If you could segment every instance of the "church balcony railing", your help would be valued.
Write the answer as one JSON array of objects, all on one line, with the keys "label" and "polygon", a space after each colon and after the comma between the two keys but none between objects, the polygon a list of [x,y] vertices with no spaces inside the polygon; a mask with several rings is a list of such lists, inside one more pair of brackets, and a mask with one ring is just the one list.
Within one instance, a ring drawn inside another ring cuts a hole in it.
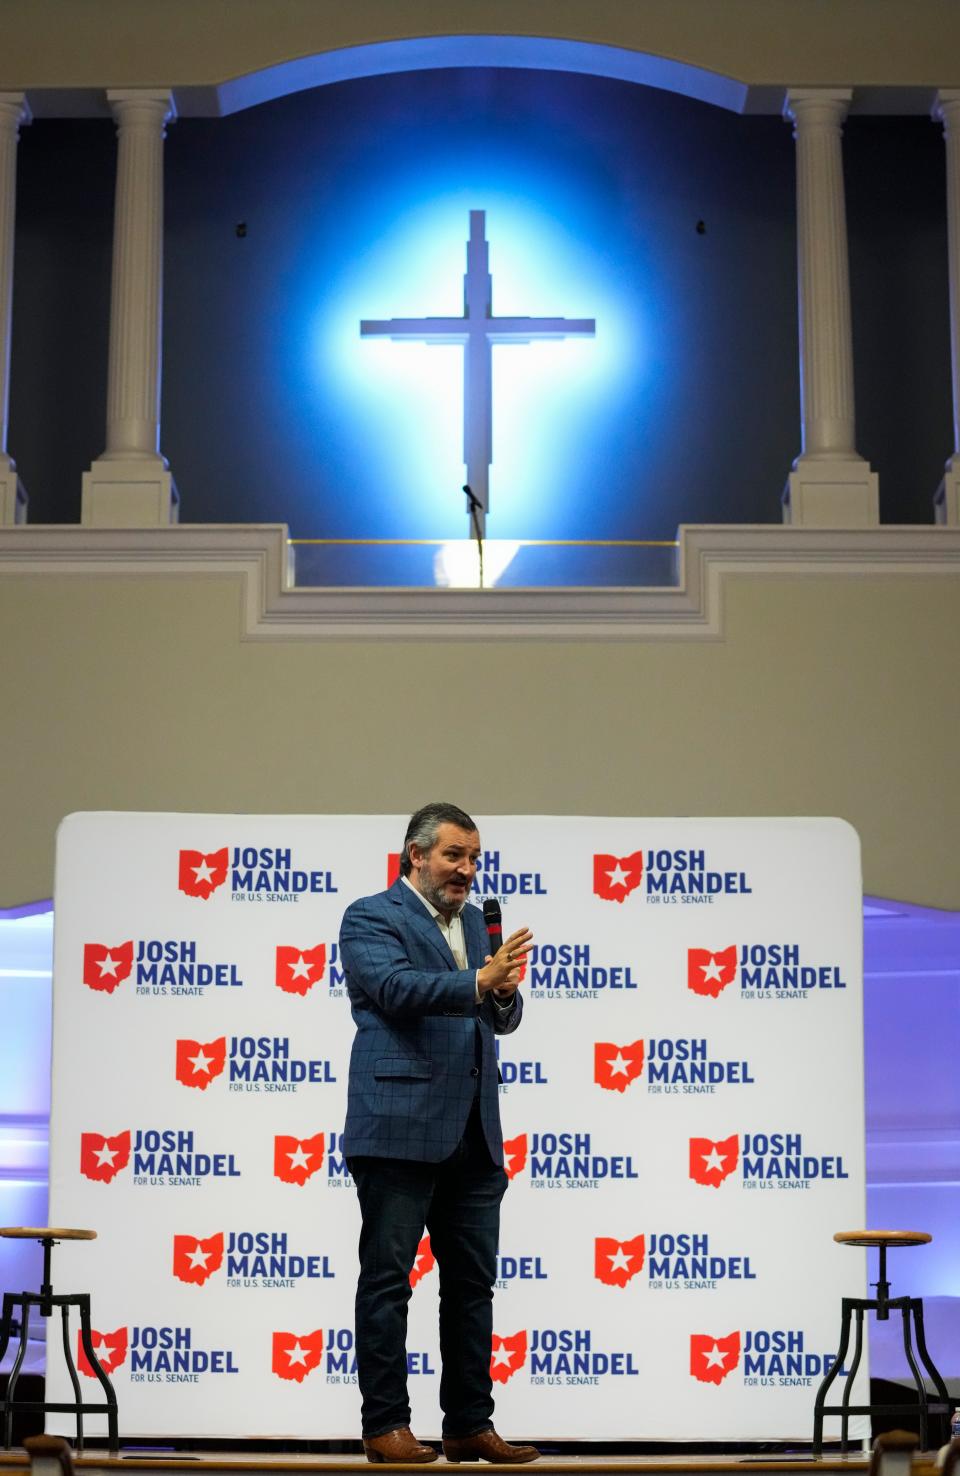
[{"label": "church balcony railing", "polygon": [[472,540],[291,538],[290,543],[291,564],[296,587],[417,587],[478,588],[671,587],[679,583],[679,542],[675,540],[484,540],[482,582],[478,545]]}]

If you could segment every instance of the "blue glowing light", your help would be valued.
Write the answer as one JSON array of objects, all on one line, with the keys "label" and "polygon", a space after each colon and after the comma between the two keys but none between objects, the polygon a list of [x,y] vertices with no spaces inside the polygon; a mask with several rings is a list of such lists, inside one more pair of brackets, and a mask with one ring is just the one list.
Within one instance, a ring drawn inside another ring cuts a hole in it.
[{"label": "blue glowing light", "polygon": [[[586,466],[604,467],[627,386],[635,394],[645,357],[638,304],[624,302],[604,257],[541,204],[486,177],[411,203],[399,212],[384,205],[366,247],[347,262],[324,294],[313,318],[314,389],[318,405],[335,397],[341,445],[353,468],[343,480],[355,490],[351,533],[372,503],[380,535],[458,538],[467,533],[463,496],[463,349],[459,346],[361,339],[358,328],[361,319],[462,315],[466,222],[470,208],[485,209],[496,316],[596,318],[596,339],[573,338],[493,345],[493,449],[487,534],[501,540],[562,534],[589,478]],[[574,510],[575,532],[585,533]]]},{"label": "blue glowing light", "polygon": [[463,489],[468,498],[471,526],[476,537],[484,536],[489,502],[489,477],[492,458],[492,384],[493,350],[494,346],[517,345],[595,336],[594,319],[573,319],[563,316],[505,315],[493,311],[493,280],[489,268],[489,249],[485,234],[485,210],[470,210],[464,281],[464,303],[462,315],[397,316],[378,320],[361,320],[361,338],[385,338],[393,342],[421,342],[432,346],[461,345],[463,353],[463,457],[467,481]]},{"label": "blue glowing light", "polygon": [[41,1119],[49,1113],[49,1082],[47,1075],[51,1044],[52,911],[48,910],[20,916],[0,916],[0,1000],[2,1004],[3,1029],[0,1056],[0,1173],[18,1166],[3,1155],[3,1139],[21,1136],[22,1118]]},{"label": "blue glowing light", "polygon": [[[49,902],[43,908],[31,907],[0,913],[0,1011],[4,1025],[0,1037],[0,1224],[42,1224],[46,1222],[50,1085],[52,974],[52,913]],[[0,1283],[9,1288],[36,1284],[37,1248],[22,1242],[5,1242],[0,1267]]]}]

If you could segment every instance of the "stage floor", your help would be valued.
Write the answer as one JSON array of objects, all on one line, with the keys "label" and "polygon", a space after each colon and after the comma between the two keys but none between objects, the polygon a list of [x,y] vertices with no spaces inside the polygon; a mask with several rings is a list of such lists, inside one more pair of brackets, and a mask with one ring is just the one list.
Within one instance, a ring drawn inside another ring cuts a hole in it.
[{"label": "stage floor", "polygon": [[[742,1453],[733,1455],[685,1454],[550,1455],[533,1464],[531,1469],[554,1476],[588,1476],[592,1474],[637,1472],[644,1476],[660,1471],[676,1475],[687,1472],[702,1476],[727,1476],[746,1467],[757,1472],[823,1472],[867,1469],[869,1455],[856,1450],[845,1455],[830,1453],[815,1461],[809,1453]],[[90,1473],[131,1469],[160,1476],[167,1472],[215,1473],[219,1476],[250,1476],[250,1472],[275,1473],[322,1473],[327,1476],[342,1472],[352,1476],[371,1467],[362,1454],[271,1454],[259,1449],[248,1452],[231,1450],[176,1451],[129,1449],[114,1457],[105,1450],[93,1447],[73,1459],[78,1469]],[[16,1449],[0,1455],[0,1473],[26,1468],[26,1453]],[[915,1457],[914,1476],[936,1476],[935,1452]],[[483,1470],[504,1471],[514,1469],[505,1465],[471,1464],[467,1467],[476,1476]],[[396,1465],[393,1469],[413,1472],[425,1469],[417,1464]],[[442,1471],[451,1468],[442,1458],[427,1469]]]}]

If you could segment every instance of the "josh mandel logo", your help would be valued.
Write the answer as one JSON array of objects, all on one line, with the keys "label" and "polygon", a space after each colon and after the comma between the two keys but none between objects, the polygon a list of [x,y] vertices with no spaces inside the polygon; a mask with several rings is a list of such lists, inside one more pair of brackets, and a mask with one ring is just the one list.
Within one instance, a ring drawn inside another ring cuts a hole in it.
[{"label": "josh mandel logo", "polygon": [[176,1080],[183,1086],[204,1091],[226,1070],[230,1091],[296,1093],[301,1087],[336,1083],[337,1078],[330,1061],[325,1059],[302,1059],[292,1055],[290,1037],[230,1037],[221,1036],[207,1043],[183,1037],[176,1042]]},{"label": "josh mandel logo", "polygon": [[598,898],[622,904],[635,892],[650,903],[711,904],[716,896],[750,895],[752,888],[745,870],[723,869],[709,863],[706,850],[701,848],[658,848],[645,850],[639,849],[623,856],[597,852],[593,859],[593,891]]},{"label": "josh mandel logo", "polygon": [[193,1130],[158,1128],[125,1129],[114,1136],[82,1131],[80,1141],[80,1172],[91,1181],[109,1183],[128,1166],[133,1155],[133,1184],[145,1187],[198,1187],[210,1179],[239,1178],[241,1174],[236,1153],[224,1151],[212,1151],[199,1147]]},{"label": "josh mandel logo", "polygon": [[302,895],[333,894],[338,891],[333,872],[303,862],[303,858],[295,858],[289,846],[271,847],[225,846],[212,852],[184,849],[179,851],[178,888],[185,896],[206,901],[229,882],[229,893],[234,901],[297,903]]},{"label": "josh mandel logo", "polygon": [[689,1139],[689,1176],[696,1183],[717,1188],[728,1179],[737,1178],[742,1188],[750,1190],[807,1190],[824,1182],[845,1180],[849,1177],[842,1155],[810,1153],[800,1133],[758,1133],[754,1132],[718,1140],[696,1137]]},{"label": "josh mandel logo", "polygon": [[756,1276],[747,1253],[727,1254],[711,1242],[706,1232],[656,1232],[619,1240],[608,1237],[597,1237],[595,1241],[595,1278],[608,1285],[623,1288],[644,1271],[646,1284],[654,1291],[715,1290],[721,1282],[755,1280]]},{"label": "josh mandel logo", "polygon": [[802,953],[799,943],[734,943],[721,949],[688,948],[687,980],[689,991],[701,996],[715,998],[736,980],[738,997],[746,1000],[775,999],[806,1000],[820,995],[822,991],[842,991],[848,987],[838,963],[813,962]]},{"label": "josh mandel logo", "polygon": [[230,1288],[294,1289],[299,1283],[333,1279],[335,1275],[328,1254],[292,1249],[288,1232],[242,1230],[216,1233],[206,1238],[185,1234],[173,1235],[173,1277],[185,1283],[201,1286],[225,1266],[226,1284]]},{"label": "josh mandel logo", "polygon": [[690,1375],[701,1383],[720,1384],[736,1371],[744,1386],[779,1387],[797,1386],[811,1388],[820,1382],[835,1361],[835,1354],[815,1351],[809,1347],[809,1335],[802,1329],[748,1329],[745,1333],[738,1329],[724,1335],[692,1334],[690,1340]]},{"label": "josh mandel logo", "polygon": [[135,992],[139,997],[191,996],[201,997],[212,989],[242,987],[244,983],[235,962],[200,958],[196,939],[142,939],[126,941],[120,944],[85,943],[83,954],[83,982],[91,990],[110,994],[133,973]]},{"label": "josh mandel logo", "polygon": [[[182,1326],[134,1326],[131,1330],[125,1326],[108,1333],[91,1330],[94,1353],[106,1373],[112,1373],[129,1359],[129,1377],[131,1382],[199,1383],[202,1377],[234,1374],[240,1371],[235,1352],[232,1348],[202,1346],[196,1342],[193,1327]],[[77,1366],[80,1373],[89,1378],[97,1377],[83,1349],[79,1329]]]},{"label": "josh mandel logo", "polygon": [[606,1090],[622,1093],[634,1082],[646,1078],[646,1088],[652,1094],[715,1094],[718,1086],[731,1085],[750,1086],[756,1084],[748,1060],[724,1059],[711,1055],[707,1038],[652,1038],[621,1045],[598,1041],[594,1047],[594,1082]]}]

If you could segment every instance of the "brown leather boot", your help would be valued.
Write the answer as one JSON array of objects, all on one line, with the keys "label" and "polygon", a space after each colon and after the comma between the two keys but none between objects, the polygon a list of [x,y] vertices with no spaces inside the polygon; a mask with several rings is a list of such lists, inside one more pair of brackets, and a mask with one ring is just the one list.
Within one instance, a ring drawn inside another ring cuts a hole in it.
[{"label": "brown leather boot", "polygon": [[533,1445],[512,1445],[502,1439],[492,1427],[470,1436],[459,1438],[444,1438],[442,1442],[444,1456],[449,1463],[484,1460],[495,1463],[516,1464],[531,1462],[539,1458],[540,1453]]},{"label": "brown leather boot", "polygon": [[438,1459],[438,1452],[431,1447],[420,1443],[413,1435],[409,1427],[404,1426],[377,1436],[363,1439],[363,1446],[368,1461],[372,1463],[428,1463]]}]

